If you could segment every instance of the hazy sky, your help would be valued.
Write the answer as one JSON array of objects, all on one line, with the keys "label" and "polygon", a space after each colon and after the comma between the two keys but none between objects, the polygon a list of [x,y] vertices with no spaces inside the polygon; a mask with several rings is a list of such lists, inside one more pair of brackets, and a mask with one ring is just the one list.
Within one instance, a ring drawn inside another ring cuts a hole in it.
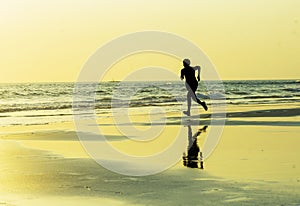
[{"label": "hazy sky", "polygon": [[[32,0],[1,0],[0,5],[0,24],[1,28],[0,37],[0,82],[26,82],[75,81],[84,63],[95,50],[105,43],[121,35],[138,31],[149,30],[158,30],[173,33],[188,39],[201,48],[209,57],[215,65],[222,79],[300,79],[300,0],[213,0],[206,1],[198,0],[187,0],[183,1],[163,0],[142,1],[138,0]],[[124,62],[107,74],[107,79],[121,80],[126,73],[136,69],[135,66],[147,66],[149,59],[145,57],[138,56]],[[168,67],[173,71],[180,70],[181,64],[178,60],[167,60],[163,64],[161,61],[166,58],[152,57],[156,63]],[[131,62],[140,62],[132,66]]]}]

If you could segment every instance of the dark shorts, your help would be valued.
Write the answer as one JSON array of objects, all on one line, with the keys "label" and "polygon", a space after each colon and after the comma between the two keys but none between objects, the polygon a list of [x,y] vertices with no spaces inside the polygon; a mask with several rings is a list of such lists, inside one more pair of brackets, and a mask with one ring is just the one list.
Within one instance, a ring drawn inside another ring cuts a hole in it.
[{"label": "dark shorts", "polygon": [[196,81],[192,81],[194,82],[186,82],[186,87],[189,92],[189,88],[195,93],[197,89],[198,86],[198,82]]}]

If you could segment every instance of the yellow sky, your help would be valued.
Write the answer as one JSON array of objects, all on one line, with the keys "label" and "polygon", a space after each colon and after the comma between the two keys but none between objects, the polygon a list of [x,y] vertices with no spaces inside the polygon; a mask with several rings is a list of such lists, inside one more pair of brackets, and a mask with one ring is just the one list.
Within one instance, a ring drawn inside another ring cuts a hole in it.
[{"label": "yellow sky", "polygon": [[[212,0],[208,1],[196,0],[175,1],[171,0],[153,0],[149,1],[131,0],[114,0],[110,1],[98,0],[18,0],[2,0],[0,4],[0,57],[0,82],[25,82],[76,81],[79,72],[84,63],[95,50],[105,43],[121,35],[138,31],[149,30],[158,30],[173,33],[190,40],[202,49],[214,63],[222,79],[300,79],[300,0]],[[107,74],[107,79],[121,80],[127,73],[137,68],[127,63],[126,69],[123,63],[123,67]],[[180,62],[173,60],[160,64],[166,67],[171,67],[172,71],[180,70]],[[137,57],[139,62],[146,58]],[[147,66],[146,61],[139,65]],[[124,76],[120,75],[120,69],[122,69]]]}]

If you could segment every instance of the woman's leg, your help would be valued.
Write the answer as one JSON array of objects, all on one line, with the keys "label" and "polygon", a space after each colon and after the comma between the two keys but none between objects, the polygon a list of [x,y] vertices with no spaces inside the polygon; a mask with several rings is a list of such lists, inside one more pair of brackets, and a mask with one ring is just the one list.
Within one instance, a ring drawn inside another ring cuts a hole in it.
[{"label": "woman's leg", "polygon": [[191,98],[196,102],[198,102],[198,100],[200,101],[196,96],[195,92],[197,89],[198,83],[186,83],[186,89],[187,89],[189,98]]},{"label": "woman's leg", "polygon": [[187,100],[188,108],[187,112],[183,112],[187,115],[190,115],[191,102],[191,98],[192,99],[199,104],[207,111],[208,108],[207,107],[206,103],[204,101],[200,101],[200,99],[198,99],[195,93],[197,89],[198,85],[198,82],[194,82],[192,83],[186,83],[186,87],[188,91],[187,96]]},{"label": "woman's leg", "polygon": [[198,82],[197,82],[191,86],[191,90],[193,91],[193,95],[192,96],[193,100],[199,104],[203,107],[206,112],[208,108],[205,102],[200,100],[201,99],[198,99],[195,92],[196,92],[198,86]]}]

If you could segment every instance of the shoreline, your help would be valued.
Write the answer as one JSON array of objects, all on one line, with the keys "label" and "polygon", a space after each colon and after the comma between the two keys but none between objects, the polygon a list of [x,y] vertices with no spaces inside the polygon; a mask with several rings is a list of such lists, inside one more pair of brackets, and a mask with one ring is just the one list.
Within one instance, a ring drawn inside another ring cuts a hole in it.
[{"label": "shoreline", "polygon": [[[287,103],[283,105],[285,106],[274,104],[269,104],[261,105],[257,104],[251,105],[226,105],[225,109],[227,119],[243,118],[279,118],[283,119],[286,118],[295,117],[292,121],[299,121],[300,126],[300,102],[294,103]],[[65,121],[50,122],[43,124],[24,124],[6,125],[0,126],[2,128],[2,132],[0,132],[0,135],[4,135],[9,133],[13,133],[26,131],[47,130],[48,127],[56,126],[57,128],[69,130],[74,130],[74,119],[72,118],[71,120]],[[206,112],[198,108],[192,107],[192,114],[190,119],[199,118],[199,116],[205,120],[209,120],[211,116],[211,111]],[[144,111],[142,107],[134,107],[129,109],[133,116],[143,116],[148,115],[152,108],[157,108],[155,107],[144,107]],[[166,111],[167,118],[172,119],[186,119],[187,117],[183,115],[180,111]],[[108,111],[104,113],[97,114],[97,121],[104,119],[107,123],[107,121],[114,123],[110,120],[112,116],[111,112]],[[154,115],[163,115],[163,113],[158,113]],[[217,116],[218,112],[216,111],[213,113]],[[146,120],[142,120],[143,123]],[[145,113],[140,113],[143,111]],[[258,126],[261,124],[257,124]],[[197,114],[199,115],[192,115]],[[69,115],[72,116],[72,114]]]}]

